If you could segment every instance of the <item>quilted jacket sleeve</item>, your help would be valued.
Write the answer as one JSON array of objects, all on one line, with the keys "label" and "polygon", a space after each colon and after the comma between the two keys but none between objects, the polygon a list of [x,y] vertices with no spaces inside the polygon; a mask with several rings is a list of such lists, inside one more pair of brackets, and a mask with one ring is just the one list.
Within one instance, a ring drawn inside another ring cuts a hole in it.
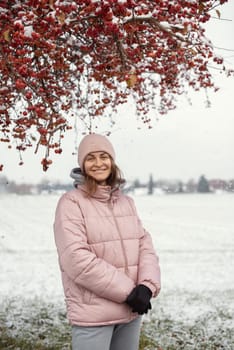
[{"label": "quilted jacket sleeve", "polygon": [[142,227],[141,237],[140,242],[140,256],[139,263],[138,280],[138,284],[143,284],[149,287],[153,293],[153,297],[155,297],[159,294],[161,287],[161,276],[159,263],[159,259],[154,249],[151,237],[149,233]]},{"label": "quilted jacket sleeve", "polygon": [[138,284],[143,284],[150,288],[154,298],[159,294],[161,287],[161,275],[158,255],[157,254],[154,248],[151,236],[143,227],[140,219],[137,213],[135,205],[131,198],[133,208],[138,218],[138,222],[140,230],[140,234],[139,251],[140,251],[138,267]]},{"label": "quilted jacket sleeve", "polygon": [[61,197],[58,203],[55,216],[54,229],[55,241],[57,248],[61,270],[66,273],[69,278],[74,282],[102,297],[118,303],[123,303],[135,285],[133,281],[125,273],[120,271],[110,264],[99,258],[91,251],[87,241],[86,230],[84,220],[80,209],[77,200],[73,199],[71,195],[66,194]]}]

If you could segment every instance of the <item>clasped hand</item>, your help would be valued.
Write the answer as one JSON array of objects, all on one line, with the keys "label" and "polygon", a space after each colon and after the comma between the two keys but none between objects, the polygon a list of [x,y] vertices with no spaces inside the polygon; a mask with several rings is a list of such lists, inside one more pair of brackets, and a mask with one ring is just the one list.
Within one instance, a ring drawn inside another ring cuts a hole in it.
[{"label": "clasped hand", "polygon": [[126,300],[126,303],[131,307],[133,312],[136,312],[141,315],[145,314],[152,308],[151,305],[150,300],[152,296],[152,293],[150,289],[144,285],[140,284],[135,287],[128,296]]}]

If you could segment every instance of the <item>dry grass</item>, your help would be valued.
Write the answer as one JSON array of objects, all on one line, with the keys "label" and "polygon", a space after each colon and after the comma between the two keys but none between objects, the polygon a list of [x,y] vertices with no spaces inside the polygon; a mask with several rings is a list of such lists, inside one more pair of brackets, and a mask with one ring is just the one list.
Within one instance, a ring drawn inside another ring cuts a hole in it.
[{"label": "dry grass", "polygon": [[[206,312],[189,322],[182,319],[172,319],[170,315],[167,315],[165,309],[159,306],[157,312],[157,317],[153,315],[147,320],[143,321],[139,350],[227,350],[233,350],[234,340],[232,310],[225,307],[221,304]],[[70,327],[67,322],[64,310],[53,304],[44,304],[39,301],[26,301],[20,305],[18,300],[4,302],[0,307],[0,349],[5,350],[71,350],[71,340]],[[195,302],[201,302],[194,296],[189,299]],[[229,297],[226,293],[225,298]]]}]

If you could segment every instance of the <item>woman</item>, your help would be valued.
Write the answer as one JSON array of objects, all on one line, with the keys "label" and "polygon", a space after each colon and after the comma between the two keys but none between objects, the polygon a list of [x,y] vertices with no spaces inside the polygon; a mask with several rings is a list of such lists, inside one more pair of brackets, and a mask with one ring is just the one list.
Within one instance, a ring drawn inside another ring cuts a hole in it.
[{"label": "woman", "polygon": [[132,199],[122,193],[120,188],[123,183],[120,172],[115,163],[115,152],[112,145],[106,137],[98,134],[91,134],[84,137],[79,146],[78,153],[78,161],[80,168],[73,169],[71,175],[75,180],[75,189],[64,194],[59,201],[56,211],[54,227],[55,238],[59,259],[66,302],[68,319],[72,327],[72,350],[138,350],[141,316],[151,308],[150,298],[157,296],[160,290],[160,270],[157,256],[154,250],[150,236],[143,228],[139,219]]}]

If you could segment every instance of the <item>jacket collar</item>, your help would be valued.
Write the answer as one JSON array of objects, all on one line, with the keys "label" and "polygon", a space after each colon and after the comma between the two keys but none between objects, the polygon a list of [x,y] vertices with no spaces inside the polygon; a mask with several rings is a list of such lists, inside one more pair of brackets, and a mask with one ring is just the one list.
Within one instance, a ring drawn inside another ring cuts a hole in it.
[{"label": "jacket collar", "polygon": [[84,179],[85,181],[84,175],[82,173],[81,168],[73,168],[70,173],[70,177],[73,178],[74,181],[73,182],[74,187],[77,187],[84,184]]},{"label": "jacket collar", "polygon": [[[98,185],[97,188],[96,192],[92,195],[92,199],[93,197],[99,201],[105,202],[110,201],[114,201],[119,197],[121,193],[120,189],[124,187],[125,181],[124,179],[119,185],[117,185],[113,188],[110,186],[104,186]],[[87,193],[87,190],[85,184],[85,179],[80,168],[74,168],[73,170],[72,168],[70,175],[74,180],[73,185],[81,190]]]},{"label": "jacket collar", "polygon": [[[118,187],[112,188],[109,186],[104,186],[98,185],[97,188],[96,192],[93,194],[92,193],[92,198],[93,198],[101,202],[107,202],[109,201],[114,202],[119,197],[120,193],[120,191]],[[87,193],[86,187],[85,185],[81,185],[80,187],[79,185],[79,189]]]}]

